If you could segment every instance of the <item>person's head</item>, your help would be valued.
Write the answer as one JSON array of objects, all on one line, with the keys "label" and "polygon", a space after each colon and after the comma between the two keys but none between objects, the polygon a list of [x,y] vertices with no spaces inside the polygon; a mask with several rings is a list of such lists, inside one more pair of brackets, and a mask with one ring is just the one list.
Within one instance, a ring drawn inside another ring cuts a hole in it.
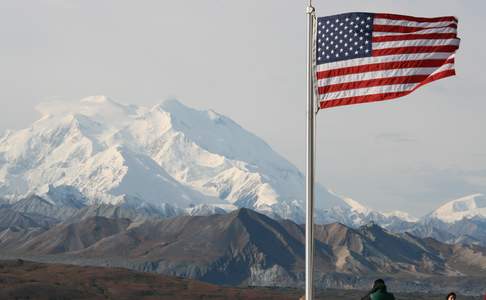
[{"label": "person's head", "polygon": [[456,294],[452,292],[448,294],[446,300],[456,300]]},{"label": "person's head", "polygon": [[385,283],[383,279],[378,279],[374,281],[373,289],[379,289],[386,288],[386,287]]},{"label": "person's head", "polygon": [[373,287],[382,286],[386,285],[385,284],[384,280],[382,279],[378,279],[374,281],[374,283]]}]

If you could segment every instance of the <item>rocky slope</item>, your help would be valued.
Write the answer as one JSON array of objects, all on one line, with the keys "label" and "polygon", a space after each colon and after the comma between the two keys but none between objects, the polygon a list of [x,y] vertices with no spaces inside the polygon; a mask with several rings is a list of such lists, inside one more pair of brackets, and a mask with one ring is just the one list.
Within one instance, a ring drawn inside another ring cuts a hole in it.
[{"label": "rocky slope", "polygon": [[[138,270],[186,277],[219,284],[273,286],[299,286],[303,285],[304,255],[304,228],[289,220],[278,221],[248,209],[240,209],[230,213],[205,216],[182,216],[166,219],[149,219],[137,222],[121,218],[89,217],[76,222],[59,224],[47,229],[43,228],[12,231],[8,228],[0,232],[0,254],[6,257],[21,257],[39,260],[122,267]],[[441,284],[434,278],[450,278],[463,285],[460,289],[478,292],[483,287],[463,282],[474,282],[474,278],[486,278],[486,249],[477,246],[447,245],[432,239],[423,239],[407,234],[394,234],[374,224],[354,229],[338,223],[316,226],[316,253],[317,283],[319,287],[355,288],[366,289],[372,277],[380,276],[388,278],[397,289],[405,291],[428,290],[438,290]],[[418,278],[430,278],[418,285],[414,283]]]}]

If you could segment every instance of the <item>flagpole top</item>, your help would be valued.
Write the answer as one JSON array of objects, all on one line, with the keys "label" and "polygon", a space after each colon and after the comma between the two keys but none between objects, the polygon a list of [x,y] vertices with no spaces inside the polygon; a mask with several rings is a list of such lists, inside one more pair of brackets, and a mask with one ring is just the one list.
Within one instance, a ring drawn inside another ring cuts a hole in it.
[{"label": "flagpole top", "polygon": [[307,8],[306,12],[308,13],[306,14],[311,14],[315,12],[315,8],[312,6],[312,2],[310,2],[308,7]]}]

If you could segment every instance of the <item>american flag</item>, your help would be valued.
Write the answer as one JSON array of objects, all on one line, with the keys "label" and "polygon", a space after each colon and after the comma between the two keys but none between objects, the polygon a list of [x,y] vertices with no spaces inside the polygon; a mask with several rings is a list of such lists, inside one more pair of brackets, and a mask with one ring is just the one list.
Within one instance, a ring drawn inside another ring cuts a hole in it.
[{"label": "american flag", "polygon": [[454,55],[459,46],[457,35],[457,18],[450,16],[431,18],[422,18],[393,14],[356,12],[317,18],[316,35],[316,69],[317,95],[320,108],[327,108],[337,106],[393,99],[409,94],[424,84],[443,78],[455,75],[454,64]]}]

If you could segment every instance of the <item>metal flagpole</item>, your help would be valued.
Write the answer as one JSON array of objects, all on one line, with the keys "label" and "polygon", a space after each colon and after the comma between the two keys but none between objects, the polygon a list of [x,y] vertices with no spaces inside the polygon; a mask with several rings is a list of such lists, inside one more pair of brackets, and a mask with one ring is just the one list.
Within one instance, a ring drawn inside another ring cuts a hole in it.
[{"label": "metal flagpole", "polygon": [[315,138],[315,118],[316,108],[314,100],[314,70],[313,66],[314,62],[314,14],[315,10],[312,4],[312,0],[309,0],[309,4],[307,8],[307,92],[307,121],[306,132],[307,144],[306,167],[306,220],[305,243],[306,250],[305,261],[306,265],[305,272],[305,300],[314,300],[313,291],[313,284],[314,238],[314,218],[314,197],[315,193],[314,188]]}]

